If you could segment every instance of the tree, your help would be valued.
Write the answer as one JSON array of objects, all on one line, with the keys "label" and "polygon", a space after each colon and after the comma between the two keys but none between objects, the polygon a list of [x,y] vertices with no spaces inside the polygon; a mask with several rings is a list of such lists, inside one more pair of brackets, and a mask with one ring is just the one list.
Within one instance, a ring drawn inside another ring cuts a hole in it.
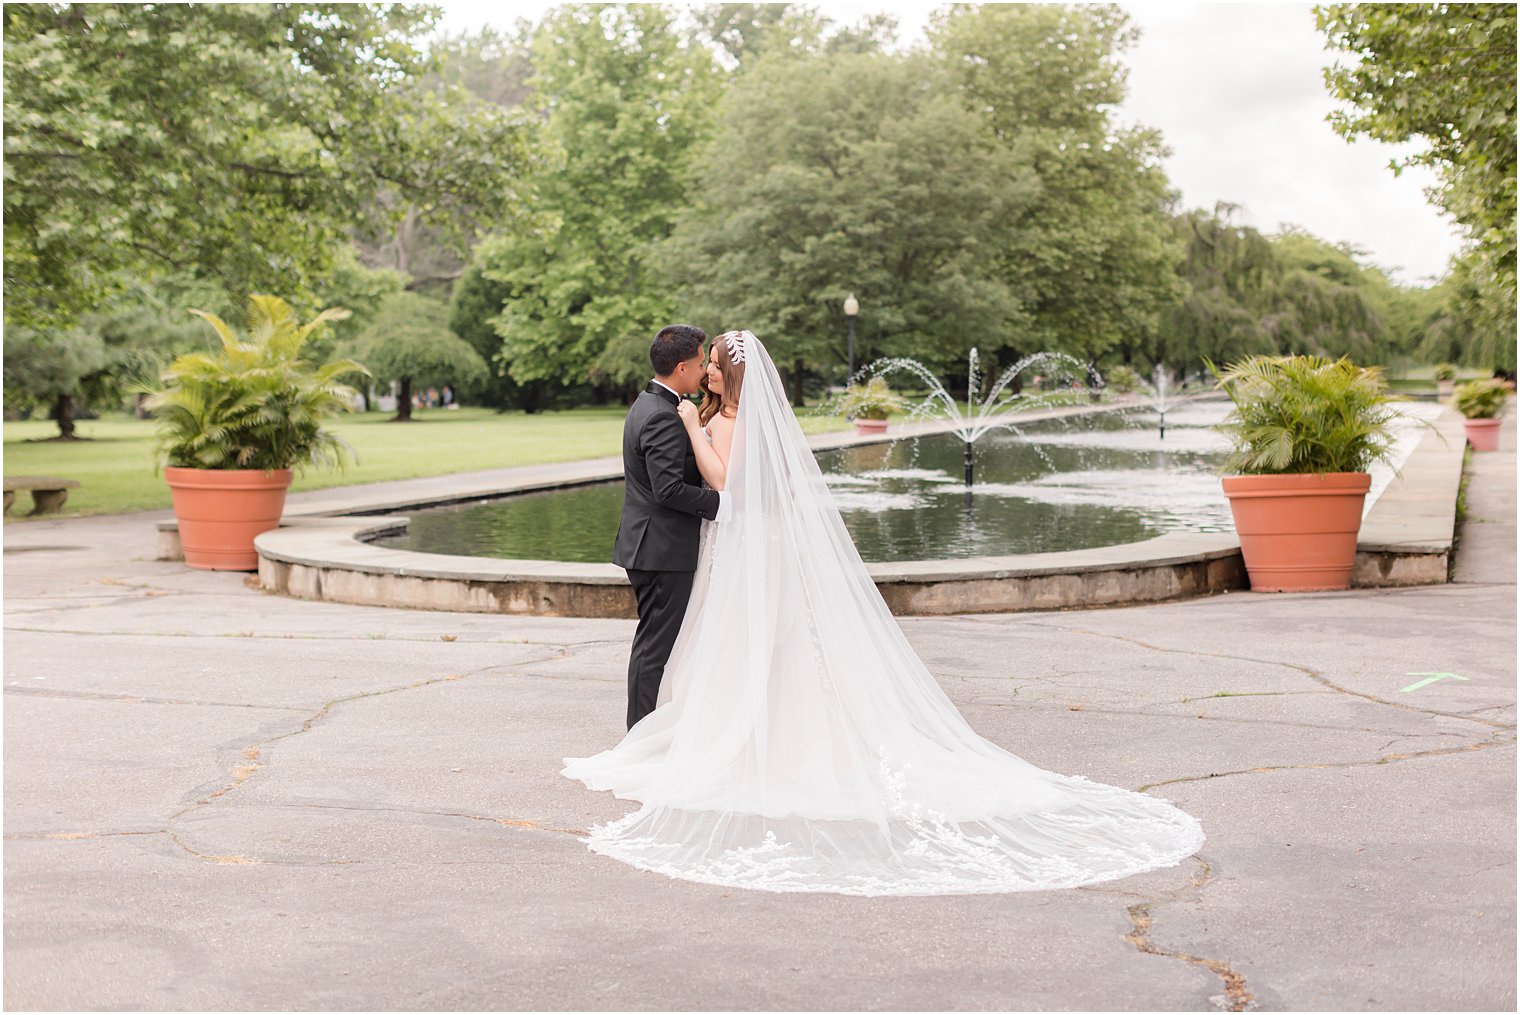
[{"label": "tree", "polygon": [[[501,194],[491,194],[488,203],[459,204],[451,215],[440,220],[415,191],[388,185],[377,198],[391,213],[380,230],[358,230],[355,241],[367,265],[394,270],[407,276],[406,288],[445,294],[463,272],[478,236],[515,218],[514,202],[500,202]],[[415,87],[433,94],[452,97],[451,104],[463,109],[487,110],[479,115],[505,114],[529,136],[536,125],[522,108],[532,93],[527,81],[532,72],[529,48],[531,25],[519,21],[515,34],[505,34],[491,28],[435,40],[429,47],[430,64]],[[440,154],[446,159],[452,156],[446,148]]]},{"label": "tree", "polygon": [[1464,226],[1470,243],[1460,262],[1464,283],[1453,291],[1467,294],[1450,308],[1464,317],[1487,365],[1515,369],[1516,255],[1516,6],[1511,3],[1477,4],[1348,3],[1316,7],[1317,24],[1331,46],[1355,58],[1325,69],[1325,83],[1333,96],[1351,105],[1328,115],[1334,129],[1351,141],[1363,135],[1392,145],[1419,138],[1428,147],[1390,163],[1396,174],[1411,165],[1430,165],[1441,177],[1442,185],[1427,192],[1431,200]]},{"label": "tree", "polygon": [[571,386],[590,379],[630,384],[648,373],[648,359],[636,348],[671,318],[676,306],[671,293],[656,283],[650,255],[687,201],[696,145],[705,135],[719,79],[709,51],[683,45],[668,11],[656,5],[578,5],[557,8],[540,27],[533,42],[535,108],[547,119],[543,129],[549,155],[525,181],[526,220],[485,240],[475,254],[484,279],[507,286],[507,299],[494,327],[502,338],[498,358],[516,382]]},{"label": "tree", "polygon": [[1156,340],[1142,350],[1152,358],[1187,373],[1200,368],[1206,359],[1228,363],[1255,355],[1314,354],[1332,357],[1350,356],[1359,362],[1383,362],[1394,353],[1411,348],[1407,332],[1403,341],[1387,322],[1403,298],[1382,272],[1359,262],[1361,252],[1327,242],[1291,225],[1272,237],[1230,221],[1238,207],[1221,201],[1212,212],[1194,210],[1176,216],[1172,226],[1185,251],[1180,271],[1186,292],[1181,302],[1164,310]]},{"label": "tree", "polygon": [[736,79],[720,108],[720,127],[702,159],[703,185],[668,248],[667,274],[697,316],[721,328],[745,327],[762,336],[779,364],[791,366],[795,401],[803,368],[838,375],[845,362],[843,300],[854,291],[864,308],[859,320],[860,361],[879,355],[913,355],[941,368],[962,361],[969,346],[1023,325],[1020,294],[1001,277],[997,252],[1007,237],[1003,223],[1032,197],[1033,176],[1012,151],[999,145],[983,121],[961,104],[931,62],[920,56],[842,54],[826,58],[767,57]]},{"label": "tree", "polygon": [[1157,131],[1147,128],[1117,129],[1111,111],[1124,97],[1127,77],[1119,55],[1138,38],[1125,13],[1114,4],[954,4],[935,15],[930,34],[933,51],[946,68],[968,107],[987,117],[997,138],[1024,153],[1039,181],[1038,199],[1020,207],[1006,225],[1010,241],[999,253],[1005,276],[1026,298],[1031,323],[1026,333],[1005,335],[1006,357],[1039,349],[1061,350],[1091,361],[1122,342],[1147,342],[1155,335],[1162,310],[1182,298],[1176,270],[1181,251],[1167,225],[1175,202],[1160,162],[1167,152]]},{"label": "tree", "polygon": [[[353,247],[344,247],[337,254],[333,268],[319,286],[317,306],[341,306],[351,311],[349,318],[333,323],[313,337],[309,343],[313,356],[322,357],[335,354],[352,357],[357,355],[360,337],[372,322],[386,296],[404,290],[409,280],[403,273],[387,268],[372,268],[362,264]],[[366,411],[373,409],[375,402],[372,376],[362,375],[356,382],[363,392]]]},{"label": "tree", "polygon": [[486,364],[487,377],[481,388],[481,396],[485,403],[500,409],[519,407],[530,414],[539,412],[544,406],[549,382],[541,379],[519,383],[509,373],[504,362],[496,357],[501,347],[501,338],[493,325],[511,295],[511,286],[486,278],[479,266],[470,266],[454,286],[450,305],[448,327],[475,350]]},{"label": "tree", "polygon": [[882,14],[869,15],[853,26],[842,27],[810,6],[791,3],[721,3],[703,5],[693,11],[698,41],[713,48],[727,66],[742,67],[764,56],[816,56],[826,53],[853,52],[880,52],[896,38],[896,18]]},{"label": "tree", "polygon": [[110,354],[99,336],[82,330],[72,329],[50,335],[26,327],[7,327],[4,331],[4,387],[7,406],[14,409],[48,403],[60,430],[55,440],[75,440],[75,405],[106,371],[111,362]]},{"label": "tree", "polygon": [[1253,228],[1234,225],[1228,220],[1237,207],[1221,202],[1211,213],[1200,210],[1185,212],[1173,218],[1173,229],[1185,252],[1179,271],[1185,285],[1184,299],[1163,311],[1155,342],[1145,349],[1154,360],[1186,373],[1202,368],[1205,357],[1228,363],[1251,355],[1278,351],[1263,319],[1270,297],[1283,272],[1269,240]]},{"label": "tree", "polygon": [[461,92],[414,86],[427,61],[414,39],[432,28],[436,9],[402,4],[10,4],[5,7],[5,312],[7,323],[42,328],[64,328],[134,277],[170,269],[217,281],[230,296],[275,286],[301,300],[310,297],[348,226],[373,226],[397,213],[374,199],[384,187],[409,194],[426,215],[445,222],[456,211],[501,202],[510,177],[525,157],[521,126],[498,108],[460,102]]},{"label": "tree", "polygon": [[412,386],[451,385],[458,391],[485,382],[486,364],[472,348],[449,330],[446,322],[447,308],[437,301],[409,292],[399,292],[385,297],[373,321],[360,338],[358,357],[378,379],[400,381],[396,421],[411,421]]},{"label": "tree", "polygon": [[1361,363],[1383,363],[1394,350],[1385,322],[1379,312],[1380,294],[1374,290],[1385,282],[1384,277],[1356,262],[1359,252],[1330,244],[1297,227],[1286,227],[1273,237],[1274,254],[1282,265],[1282,276],[1275,293],[1275,307],[1266,322],[1280,352],[1351,358]]},{"label": "tree", "polygon": [[447,84],[461,87],[481,100],[509,110],[524,106],[533,92],[529,82],[533,72],[531,54],[532,24],[520,19],[509,34],[487,25],[476,32],[438,38],[430,49],[438,61],[437,76]]},{"label": "tree", "polygon": [[84,314],[72,328],[59,331],[13,327],[5,330],[5,390],[7,403],[12,409],[46,407],[50,417],[58,422],[60,439],[76,439],[75,420],[83,412],[118,407],[129,390],[152,381],[175,356],[203,345],[206,329],[181,307],[171,304],[154,288],[139,284],[131,286],[106,309]]}]

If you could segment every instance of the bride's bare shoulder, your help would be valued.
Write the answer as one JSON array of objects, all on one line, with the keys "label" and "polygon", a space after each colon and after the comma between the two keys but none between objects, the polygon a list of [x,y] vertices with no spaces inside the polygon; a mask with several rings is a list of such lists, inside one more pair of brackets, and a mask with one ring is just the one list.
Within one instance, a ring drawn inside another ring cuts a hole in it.
[{"label": "bride's bare shoulder", "polygon": [[731,446],[736,422],[735,418],[719,413],[712,418],[709,423],[709,431],[710,439],[714,448],[725,463],[728,457],[728,450]]}]

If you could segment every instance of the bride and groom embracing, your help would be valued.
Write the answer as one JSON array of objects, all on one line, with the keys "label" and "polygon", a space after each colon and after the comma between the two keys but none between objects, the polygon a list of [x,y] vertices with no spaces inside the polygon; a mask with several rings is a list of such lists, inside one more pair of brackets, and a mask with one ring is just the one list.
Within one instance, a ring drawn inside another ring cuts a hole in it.
[{"label": "bride and groom embracing", "polygon": [[[881,597],[851,540],[763,343],[749,331],[728,331],[712,341],[697,327],[673,324],[656,335],[649,354],[656,376],[630,409],[624,431],[625,501],[613,557],[635,588],[639,619],[628,670],[628,732],[618,745],[589,758],[567,758],[561,774],[642,805],[623,818],[592,828],[586,841],[591,850],[674,878],[753,889],[873,895],[922,895],[1055,889],[1100,882],[1178,863],[1205,841],[1199,821],[1160,798],[1042,769],[975,734],[910,645]],[[706,387],[700,410],[685,399]]]}]

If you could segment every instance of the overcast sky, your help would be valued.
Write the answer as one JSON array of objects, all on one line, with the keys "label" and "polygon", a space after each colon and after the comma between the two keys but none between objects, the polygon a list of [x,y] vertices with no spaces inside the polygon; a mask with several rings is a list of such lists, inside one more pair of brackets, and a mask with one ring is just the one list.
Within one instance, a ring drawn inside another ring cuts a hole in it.
[{"label": "overcast sky", "polygon": [[[1351,243],[1403,283],[1427,282],[1442,274],[1461,241],[1456,227],[1427,202],[1423,189],[1436,181],[1432,172],[1408,170],[1396,178],[1386,164],[1407,151],[1363,140],[1350,145],[1323,118],[1334,106],[1323,85],[1322,69],[1332,61],[1309,4],[1209,4],[1166,1],[1123,4],[1141,31],[1140,41],[1124,56],[1130,69],[1129,96],[1118,114],[1121,122],[1159,127],[1173,153],[1166,161],[1167,173],[1188,207],[1212,208],[1221,199],[1242,206],[1236,220],[1272,233],[1285,223],[1297,224],[1330,241]],[[506,29],[520,17],[536,21],[551,4],[529,0],[453,0],[444,3],[444,30],[455,32],[491,24]],[[836,21],[850,23],[871,12],[890,12],[898,18],[902,43],[917,41],[936,3],[894,0],[836,2],[815,4]]]}]

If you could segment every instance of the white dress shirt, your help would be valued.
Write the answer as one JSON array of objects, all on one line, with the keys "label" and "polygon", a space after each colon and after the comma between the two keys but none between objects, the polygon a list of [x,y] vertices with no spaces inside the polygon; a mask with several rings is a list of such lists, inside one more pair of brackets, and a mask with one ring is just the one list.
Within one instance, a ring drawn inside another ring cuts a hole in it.
[{"label": "white dress shirt", "polygon": [[[732,511],[728,491],[717,491],[720,498],[720,504],[714,522],[726,521],[731,515]],[[685,399],[681,394],[659,380],[655,377],[652,382],[669,391],[679,399]]]}]

